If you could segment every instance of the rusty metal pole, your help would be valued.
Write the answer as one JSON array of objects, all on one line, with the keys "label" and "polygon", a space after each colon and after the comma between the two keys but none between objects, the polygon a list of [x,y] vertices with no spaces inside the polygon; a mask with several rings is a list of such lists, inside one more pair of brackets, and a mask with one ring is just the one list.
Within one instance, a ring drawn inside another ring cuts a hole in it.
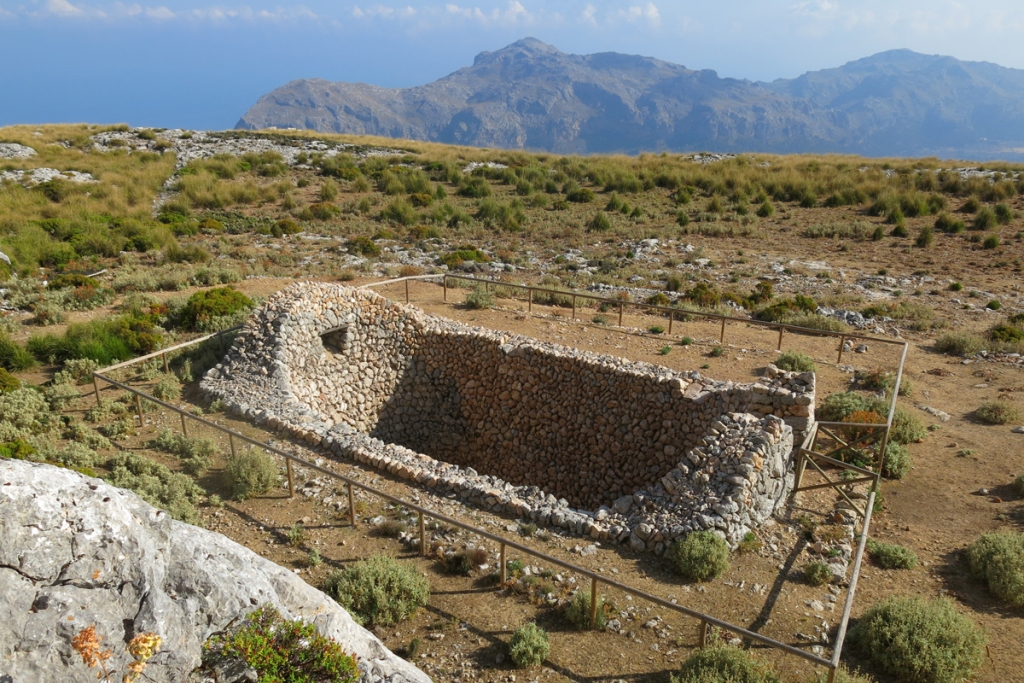
[{"label": "rusty metal pole", "polygon": [[354,497],[354,487],[352,483],[348,483],[348,495],[349,509],[350,523],[352,527],[356,527],[356,515]]},{"label": "rusty metal pole", "polygon": [[286,458],[287,473],[289,493],[289,498],[294,497],[294,482],[292,461],[291,458]]},{"label": "rusty metal pole", "polygon": [[420,550],[421,556],[426,556],[426,543],[425,524],[423,511],[422,510],[419,514],[418,522],[420,538]]},{"label": "rusty metal pole", "polygon": [[590,618],[590,628],[592,629],[596,628],[597,619],[598,597],[598,582],[596,578],[592,578],[591,593]]},{"label": "rusty metal pole", "polygon": [[500,548],[500,583],[503,587],[507,580],[506,548],[506,543],[501,543]]}]

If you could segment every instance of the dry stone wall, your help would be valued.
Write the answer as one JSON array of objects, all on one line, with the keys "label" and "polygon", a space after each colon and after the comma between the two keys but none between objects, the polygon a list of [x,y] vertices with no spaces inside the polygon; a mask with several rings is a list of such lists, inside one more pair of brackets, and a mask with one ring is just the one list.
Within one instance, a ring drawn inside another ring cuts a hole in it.
[{"label": "dry stone wall", "polygon": [[799,441],[813,422],[814,374],[782,372],[772,368],[762,381],[749,384],[715,382],[700,375],[544,343],[529,338],[462,325],[390,301],[370,291],[322,283],[300,283],[274,296],[256,312],[223,361],[204,376],[203,388],[226,401],[235,411],[336,454],[380,467],[439,492],[453,492],[480,506],[596,537],[661,552],[675,538],[695,529],[717,529],[733,543],[772,513],[791,487],[790,458],[795,434]]}]

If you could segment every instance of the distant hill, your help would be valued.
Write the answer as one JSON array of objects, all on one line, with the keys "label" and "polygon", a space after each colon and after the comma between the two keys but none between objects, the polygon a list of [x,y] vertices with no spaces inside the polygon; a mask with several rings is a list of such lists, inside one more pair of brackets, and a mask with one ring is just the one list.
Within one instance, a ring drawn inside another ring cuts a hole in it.
[{"label": "distant hill", "polygon": [[835,152],[879,156],[923,156],[1024,159],[1024,70],[902,50],[887,51],[834,68],[769,83],[721,78],[713,70],[694,70],[652,58],[614,53],[571,55],[529,37],[495,52],[480,53],[472,64],[432,83],[403,90],[310,78],[293,81],[261,97],[235,126],[242,129],[302,128],[328,132],[375,135],[479,146],[541,150],[565,153],[662,151]]}]

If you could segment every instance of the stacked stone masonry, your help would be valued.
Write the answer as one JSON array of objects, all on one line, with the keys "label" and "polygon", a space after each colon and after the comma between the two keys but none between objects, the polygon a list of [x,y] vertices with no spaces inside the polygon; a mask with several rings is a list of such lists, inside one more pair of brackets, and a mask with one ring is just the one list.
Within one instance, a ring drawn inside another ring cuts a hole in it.
[{"label": "stacked stone masonry", "polygon": [[203,390],[225,401],[233,411],[336,456],[370,464],[442,494],[454,493],[473,505],[591,536],[661,553],[675,539],[697,528],[717,530],[732,544],[769,517],[791,489],[794,435],[799,443],[813,424],[815,376],[811,373],[785,373],[771,366],[761,381],[748,384],[713,381],[701,375],[550,344],[517,335],[466,326],[392,302],[371,291],[324,283],[299,283],[273,296],[253,315],[222,362],[205,374]]}]

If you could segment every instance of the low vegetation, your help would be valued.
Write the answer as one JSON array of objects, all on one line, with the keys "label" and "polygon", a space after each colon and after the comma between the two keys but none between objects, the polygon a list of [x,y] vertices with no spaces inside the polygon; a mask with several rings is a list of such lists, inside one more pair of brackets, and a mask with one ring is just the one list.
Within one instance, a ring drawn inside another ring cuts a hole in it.
[{"label": "low vegetation", "polygon": [[527,668],[540,665],[548,656],[550,652],[550,644],[548,634],[534,623],[528,623],[516,629],[509,643],[509,656],[517,668]]},{"label": "low vegetation", "polygon": [[277,467],[272,457],[260,448],[253,447],[239,452],[235,457],[229,458],[224,470],[225,482],[233,497],[237,500],[242,500],[267,493],[278,485],[279,476]]},{"label": "low vegetation", "polygon": [[983,662],[987,638],[979,627],[956,610],[953,602],[945,598],[926,600],[916,596],[891,598],[868,609],[849,631],[849,643],[860,656],[889,675],[909,683],[959,683],[970,678]]},{"label": "low vegetation", "polygon": [[365,626],[388,626],[405,620],[426,604],[430,592],[427,580],[412,567],[385,556],[375,556],[355,563],[330,575],[323,586],[323,591],[348,610],[359,623]]},{"label": "low vegetation", "polygon": [[697,531],[689,534],[671,546],[669,557],[678,573],[684,578],[691,581],[709,581],[719,577],[729,568],[729,547],[723,538],[709,531]]},{"label": "low vegetation", "polygon": [[1024,607],[1024,533],[998,532],[983,535],[967,549],[967,558],[971,571],[975,578],[984,582],[997,597],[1015,607]]},{"label": "low vegetation", "polygon": [[720,644],[715,644],[697,650],[683,662],[678,673],[671,676],[671,683],[783,683],[784,678],[767,663],[760,660],[749,651]]},{"label": "low vegetation", "polygon": [[917,563],[917,555],[909,549],[900,545],[881,542],[870,538],[867,543],[867,549],[873,561],[884,569],[913,569]]}]

